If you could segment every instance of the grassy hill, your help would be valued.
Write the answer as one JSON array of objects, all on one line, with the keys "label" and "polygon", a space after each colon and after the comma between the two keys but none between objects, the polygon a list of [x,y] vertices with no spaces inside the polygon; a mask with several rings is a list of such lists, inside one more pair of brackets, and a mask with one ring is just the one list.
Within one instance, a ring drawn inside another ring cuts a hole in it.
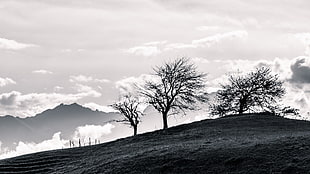
[{"label": "grassy hill", "polygon": [[293,120],[267,115],[240,115],[242,116],[228,117],[212,120],[206,120],[185,125],[174,127],[164,131],[156,131],[103,144],[85,147],[42,152],[3,160],[0,161],[0,173],[306,173],[310,171],[310,122]]}]

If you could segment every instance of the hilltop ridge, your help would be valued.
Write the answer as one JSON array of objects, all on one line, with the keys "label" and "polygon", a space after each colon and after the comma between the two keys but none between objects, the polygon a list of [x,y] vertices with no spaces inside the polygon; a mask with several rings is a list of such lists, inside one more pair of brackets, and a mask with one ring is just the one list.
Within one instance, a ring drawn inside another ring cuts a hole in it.
[{"label": "hilltop ridge", "polygon": [[206,120],[178,126],[163,130],[156,131],[97,145],[77,148],[49,151],[26,155],[0,161],[0,173],[111,173],[305,173],[310,171],[310,128],[310,121],[293,120],[275,116],[250,114],[232,117],[227,117],[211,120]]}]

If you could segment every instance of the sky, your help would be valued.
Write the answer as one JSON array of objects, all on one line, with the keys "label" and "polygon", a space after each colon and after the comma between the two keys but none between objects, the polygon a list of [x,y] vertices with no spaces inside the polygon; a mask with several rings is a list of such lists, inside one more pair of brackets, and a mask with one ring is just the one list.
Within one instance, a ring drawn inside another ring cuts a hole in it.
[{"label": "sky", "polygon": [[284,80],[287,93],[283,100],[285,104],[300,108],[304,116],[309,116],[310,106],[310,10],[310,2],[306,0],[220,0],[216,1],[196,0],[187,1],[183,0],[132,0],[128,1],[112,0],[7,0],[0,0],[0,115],[12,115],[22,117],[32,116],[61,103],[71,103],[76,102],[82,105],[104,111],[110,111],[109,105],[118,100],[119,96],[125,92],[132,90],[130,83],[140,83],[149,78],[153,67],[180,57],[189,57],[197,66],[199,70],[208,74],[208,92],[215,92],[219,87],[219,83],[225,81],[226,74],[237,70],[247,72],[258,66],[267,65]]}]

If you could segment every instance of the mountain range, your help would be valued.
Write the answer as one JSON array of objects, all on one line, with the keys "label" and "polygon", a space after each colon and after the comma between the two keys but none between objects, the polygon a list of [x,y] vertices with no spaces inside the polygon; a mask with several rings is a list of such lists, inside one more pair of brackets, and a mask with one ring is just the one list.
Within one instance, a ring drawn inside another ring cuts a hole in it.
[{"label": "mountain range", "polygon": [[[77,146],[78,139],[81,139],[81,145],[88,144],[90,137],[94,144],[95,139],[101,142],[106,142],[130,136],[133,134],[133,130],[128,125],[114,121],[121,119],[122,115],[116,112],[111,112],[107,113],[96,110],[93,110],[75,103],[71,104],[61,104],[52,109],[49,109],[31,117],[21,118],[9,115],[0,117],[0,159],[38,151],[68,147],[72,139]],[[162,120],[161,115],[151,106],[147,106],[143,112],[144,114],[138,127],[138,134],[157,130],[162,128]],[[207,114],[203,111],[196,112],[191,112],[184,116],[172,116],[168,118],[169,126],[174,126],[195,121],[198,121],[206,118]],[[57,140],[58,144],[52,143],[52,141]]]},{"label": "mountain range", "polygon": [[2,147],[7,147],[11,148],[15,146],[19,141],[28,142],[32,142],[37,143],[52,137],[56,132],[61,132],[62,137],[65,139],[70,139],[73,133],[77,127],[87,125],[103,125],[112,120],[120,119],[121,115],[118,113],[106,113],[98,111],[99,110],[94,111],[88,108],[86,108],[78,104],[74,103],[69,105],[61,104],[56,107],[52,109],[49,109],[32,117],[20,118],[8,115],[6,116],[0,117],[0,140],[2,143]]}]

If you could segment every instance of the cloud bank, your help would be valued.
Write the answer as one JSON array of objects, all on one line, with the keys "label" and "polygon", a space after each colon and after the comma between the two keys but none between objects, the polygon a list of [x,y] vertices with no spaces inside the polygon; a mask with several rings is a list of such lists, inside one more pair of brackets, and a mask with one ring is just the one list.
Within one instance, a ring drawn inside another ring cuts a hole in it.
[{"label": "cloud bank", "polygon": [[32,71],[32,73],[37,74],[53,74],[53,72],[46,70],[40,69],[42,70],[36,70]]},{"label": "cloud bank", "polygon": [[107,113],[112,112],[117,112],[116,110],[109,106],[106,106],[100,105],[96,103],[91,102],[89,103],[85,103],[83,106],[91,109],[95,111],[97,110],[103,112]]},{"label": "cloud bank", "polygon": [[22,94],[21,92],[15,91],[0,94],[0,115],[8,115],[6,114],[22,117],[33,116],[38,113],[42,112],[47,109],[53,108],[62,103],[69,104],[86,97],[100,97],[101,93],[98,92],[88,86],[82,85],[78,85],[76,88],[78,92],[73,94],[55,93],[34,93]]},{"label": "cloud bank", "polygon": [[16,83],[13,79],[9,78],[5,77],[7,78],[4,78],[0,77],[0,87],[1,87],[11,84],[16,84]]},{"label": "cloud bank", "polygon": [[89,82],[104,83],[108,83],[111,81],[107,79],[100,79],[91,77],[93,76],[78,75],[76,76],[70,76],[70,80],[68,81],[73,82],[85,83]]},{"label": "cloud bank", "polygon": [[170,43],[167,41],[159,41],[146,43],[142,45],[130,48],[125,51],[125,52],[129,53],[148,57],[151,56],[155,56],[162,53],[164,51],[168,51],[178,49],[187,49],[202,48],[211,47],[211,46],[220,42],[224,40],[234,40],[236,39],[241,40],[239,39],[243,40],[248,37],[248,32],[244,30],[237,30],[235,31],[221,33],[209,36],[199,39],[194,40],[193,39],[191,43]]},{"label": "cloud bank", "polygon": [[75,131],[73,136],[73,140],[78,141],[80,138],[81,142],[88,142],[89,140],[90,137],[91,139],[91,141],[95,141],[95,139],[100,140],[104,138],[104,136],[112,133],[112,129],[116,127],[113,124],[109,123],[108,123],[104,125],[88,125],[77,127]]},{"label": "cloud bank", "polygon": [[35,47],[38,45],[31,44],[21,43],[14,40],[10,40],[5,38],[0,38],[0,49],[13,50],[18,50],[27,48],[31,47]]},{"label": "cloud bank", "polygon": [[68,147],[68,141],[61,138],[61,132],[56,132],[51,139],[40,142],[41,143],[25,142],[19,141],[17,145],[15,150],[10,150],[6,148],[0,146],[0,159],[8,158],[26,154],[32,153],[49,150],[59,149]]},{"label": "cloud bank", "polygon": [[[68,140],[61,138],[61,132],[58,132],[53,135],[51,139],[45,140],[41,142],[37,143],[31,142],[27,142],[19,141],[17,144],[16,148],[12,150],[1,146],[2,144],[0,140],[0,159],[8,158],[26,154],[32,153],[49,150],[68,148],[70,147],[69,140]],[[85,145],[88,145],[89,138],[91,138],[92,144],[94,144],[95,139],[100,140],[102,140],[104,136],[112,133],[112,129],[116,127],[112,124],[108,123],[104,125],[88,125],[77,127],[75,131],[72,136],[72,140],[75,142],[75,146],[79,145],[77,144],[80,138],[81,142],[81,146],[82,144],[83,146],[86,141]]]}]

